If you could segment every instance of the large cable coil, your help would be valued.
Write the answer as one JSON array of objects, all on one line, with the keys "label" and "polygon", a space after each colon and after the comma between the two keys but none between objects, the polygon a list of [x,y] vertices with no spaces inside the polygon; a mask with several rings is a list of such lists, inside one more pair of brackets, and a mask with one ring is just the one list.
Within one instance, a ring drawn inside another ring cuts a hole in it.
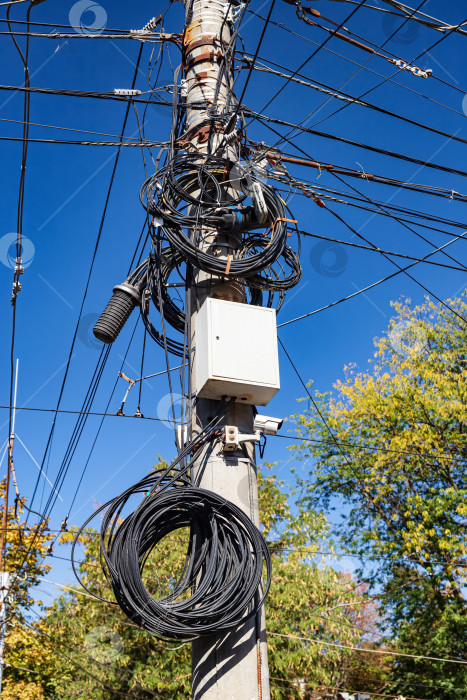
[{"label": "large cable coil", "polygon": [[[196,438],[197,447],[191,461],[176,469],[194,447],[189,444],[170,467],[154,472],[102,507],[88,519],[76,536],[72,552],[72,557],[81,532],[97,513],[104,511],[101,526],[101,558],[107,580],[113,590],[117,604],[133,622],[155,636],[165,640],[189,640],[218,631],[235,628],[257,612],[267,596],[271,578],[271,561],[266,542],[257,527],[240,508],[213,492],[194,486],[187,474],[192,462],[198,455],[202,444],[219,436],[218,425],[211,424]],[[143,580],[144,570],[150,556],[162,539],[182,528],[190,528],[185,561],[169,595],[156,599],[147,589]],[[138,506],[122,520],[122,511],[134,495],[144,496]],[[95,594],[80,581],[91,594]],[[73,563],[76,576],[80,579]]]},{"label": "large cable coil", "polygon": [[[187,345],[167,337],[165,326],[169,325],[182,333],[187,332],[183,299],[174,300],[169,291],[169,278],[177,270],[180,282],[176,286],[183,287],[187,276],[181,272],[182,266],[200,269],[219,280],[237,279],[244,282],[247,303],[263,306],[263,292],[266,292],[265,305],[279,310],[284,300],[285,292],[299,282],[302,273],[298,254],[286,242],[289,223],[297,223],[288,214],[288,207],[274,189],[264,182],[265,171],[250,163],[240,163],[212,155],[187,153],[176,155],[142,186],[140,200],[154,219],[150,230],[155,250],[129,276],[124,283],[115,287],[113,296],[94,328],[95,336],[107,343],[114,342],[133,309],[139,304],[143,321],[147,331],[157,344],[178,357],[186,357]],[[158,330],[149,318],[149,298],[161,315],[162,331]]]}]

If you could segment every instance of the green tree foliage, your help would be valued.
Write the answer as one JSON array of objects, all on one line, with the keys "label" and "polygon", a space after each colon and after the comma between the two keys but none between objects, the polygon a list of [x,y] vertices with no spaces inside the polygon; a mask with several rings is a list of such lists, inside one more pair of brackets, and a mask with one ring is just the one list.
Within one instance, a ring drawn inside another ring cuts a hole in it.
[{"label": "green tree foliage", "polygon": [[[340,509],[342,524],[338,529],[341,546],[365,560],[365,579],[384,593],[381,599],[387,622],[391,624],[397,648],[408,652],[467,661],[467,613],[464,595],[467,569],[465,526],[467,513],[465,471],[467,452],[467,305],[463,298],[448,302],[455,312],[429,301],[418,307],[395,303],[396,314],[385,336],[375,341],[376,352],[366,372],[346,367],[346,380],[337,382],[334,394],[317,394],[316,398],[326,424],[312,407],[294,418],[300,434],[313,440],[294,447],[295,454],[312,460],[310,478],[303,481],[303,504],[326,511],[333,508]],[[416,697],[452,700],[464,698],[467,685],[467,666],[399,657],[393,666],[391,690]]]},{"label": "green tree foliage", "polygon": [[[280,482],[265,468],[265,475],[259,475],[261,512],[264,524],[263,531],[273,554],[273,582],[267,605],[267,618],[272,697],[276,700],[303,697],[303,687],[309,691],[323,689],[316,697],[327,697],[327,687],[342,685],[353,668],[352,652],[329,644],[357,646],[363,636],[361,606],[347,605],[364,601],[366,595],[350,576],[339,573],[323,563],[321,554],[327,535],[326,519],[312,510],[291,508]],[[14,662],[46,675],[33,678],[38,690],[37,698],[106,700],[123,697],[184,699],[191,696],[191,677],[190,645],[172,647],[157,640],[135,626],[116,606],[89,598],[83,591],[67,593],[59,598],[35,627],[31,645],[44,649],[48,659],[52,656],[52,667],[34,662],[33,654],[25,648],[25,657]],[[150,557],[145,568],[145,584],[152,594],[159,597],[167,593],[179,572],[186,550],[185,532],[164,539]],[[112,596],[100,568],[97,531],[83,532],[80,570],[84,582],[94,593],[111,600]],[[74,538],[71,532],[61,537],[65,545]],[[313,641],[305,641],[296,637],[305,637]]]},{"label": "green tree foliage", "polygon": [[[32,652],[35,665],[47,667],[47,655],[35,644],[35,635],[31,630],[29,619],[32,608],[43,603],[35,596],[35,589],[51,568],[44,561],[48,543],[55,536],[47,530],[48,522],[42,521],[37,525],[30,525],[23,518],[28,509],[17,499],[7,512],[7,524],[3,570],[10,573],[10,588],[7,601],[6,648],[8,650],[2,688],[2,700],[41,700],[45,697],[42,684],[36,682],[35,675],[27,671]],[[4,502],[5,482],[0,483],[0,503]]]}]

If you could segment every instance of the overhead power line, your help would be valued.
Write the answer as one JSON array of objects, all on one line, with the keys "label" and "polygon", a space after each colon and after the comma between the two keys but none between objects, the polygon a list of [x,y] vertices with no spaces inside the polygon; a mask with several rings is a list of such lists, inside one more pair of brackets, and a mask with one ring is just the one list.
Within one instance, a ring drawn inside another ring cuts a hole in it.
[{"label": "overhead power line", "polygon": [[[324,46],[324,51],[340,58],[360,69],[384,79],[386,81],[396,85],[405,90],[430,101],[437,102],[426,95],[406,85],[395,80],[391,77],[386,76],[379,72],[369,67],[367,63],[360,63],[343,54]],[[280,29],[315,46],[319,46],[318,43],[303,35],[293,30],[285,24],[271,21],[271,23]],[[445,81],[441,79],[434,73],[430,79],[446,85],[458,92],[464,94],[462,88],[457,85]],[[380,47],[368,39],[362,37],[352,32],[353,36],[361,38],[369,44],[377,49]],[[249,13],[263,20],[265,19],[262,15],[248,8]],[[387,49],[385,49],[388,54],[398,60],[398,56]],[[368,4],[365,4],[363,8],[368,9]]]},{"label": "overhead power line", "polygon": [[[302,74],[296,71],[292,74],[285,74],[271,69],[264,72],[271,72],[287,80],[283,87],[291,81],[297,82],[309,88],[328,95],[331,97],[359,106],[365,107],[382,114],[386,115],[435,134],[448,138],[461,143],[467,144],[467,139],[458,136],[458,132],[451,134],[442,130],[411,118],[397,113],[374,104],[360,98],[356,98],[342,91],[337,91],[324,83],[317,81],[311,82],[309,77]],[[301,125],[297,125],[293,128],[299,129]],[[297,76],[306,80],[298,80]],[[256,70],[262,70],[260,66]],[[462,117],[462,113],[458,112]]]},{"label": "overhead power line", "polygon": [[467,177],[467,171],[433,163],[429,160],[423,160],[403,154],[349,139],[344,137],[323,132],[312,128],[299,125],[289,121],[269,116],[244,107],[243,111],[246,115],[262,121],[266,124],[270,123],[298,129],[302,132],[310,134],[340,142],[360,148],[408,162],[410,162],[421,166]]},{"label": "overhead power line", "polygon": [[389,650],[385,650],[357,647],[333,643],[326,640],[321,640],[313,638],[294,635],[289,635],[277,633],[269,631],[268,634],[282,638],[308,642],[320,645],[329,646],[335,648],[345,649],[358,652],[381,655],[410,658],[415,659],[433,661],[463,665],[467,665],[467,660],[461,660],[449,658],[445,658],[423,655],[413,654],[409,654],[402,652],[397,652]]},{"label": "overhead power line", "polygon": [[143,147],[148,148],[160,148],[166,146],[166,143],[154,141],[140,141],[132,142],[126,141],[121,143],[117,141],[106,142],[56,139],[51,139],[29,138],[25,140],[20,137],[14,137],[0,136],[0,141],[20,142],[46,144],[65,145],[103,146],[104,147],[128,147],[139,148]]},{"label": "overhead power line", "polygon": [[[415,11],[410,7],[402,3],[395,0],[381,0],[399,11],[399,13],[388,11],[383,8],[375,6],[366,6],[370,9],[382,12],[386,12],[400,18],[408,17],[412,20],[429,28],[442,32],[455,32],[463,35],[467,35],[467,31],[462,30],[466,23],[465,21],[455,25],[446,22],[435,18],[417,9]],[[353,0],[345,0],[350,3]],[[333,0],[336,1],[343,1],[341,0]]]},{"label": "overhead power line", "polygon": [[[466,320],[437,295],[423,284],[411,274],[407,272],[407,268],[401,268],[397,262],[383,253],[381,253],[382,257],[388,260],[421,288],[436,299],[442,305],[466,323]],[[353,227],[332,209],[326,208],[329,212],[350,230],[353,234],[376,249],[380,248],[374,244]],[[406,224],[401,222],[394,216],[391,217],[406,229],[412,232],[419,238],[430,244],[435,249],[434,244],[412,228]],[[356,189],[331,170],[331,174],[350,188],[366,199],[369,203],[373,204],[374,202]],[[309,155],[295,144],[286,136],[282,137],[301,153],[308,157]],[[454,259],[445,251],[446,245],[436,249],[432,252],[437,252],[442,251],[443,255],[447,256],[451,259]],[[449,244],[457,241],[463,236],[458,236],[449,242]],[[384,206],[381,206],[381,210],[385,210]],[[315,202],[319,204],[315,197]]]},{"label": "overhead power line", "polygon": [[[0,90],[19,92],[25,92],[45,94],[60,96],[67,96],[81,98],[88,98],[110,100],[129,103],[133,102],[141,104],[151,104],[161,106],[171,106],[171,103],[164,100],[156,100],[152,99],[148,100],[142,99],[138,96],[132,95],[128,96],[107,92],[68,90],[51,88],[31,87],[0,85]],[[196,108],[198,104],[185,103],[181,108],[186,109]],[[141,92],[141,95],[149,94],[151,91]]]},{"label": "overhead power line", "polygon": [[[29,121],[29,126],[34,126],[56,130],[66,131],[70,131],[76,133],[83,133],[88,134],[109,137],[107,138],[119,139],[119,135],[102,132],[99,132],[63,126],[57,125],[46,124],[34,122]],[[10,119],[4,118],[0,118],[0,122],[12,123],[17,124],[24,125],[25,122],[21,120]],[[122,140],[126,141],[134,139],[132,136],[124,136]]]},{"label": "overhead power line", "polygon": [[[463,462],[463,458],[458,458],[448,455],[433,453],[411,451],[365,445],[350,443],[340,440],[340,444],[344,447],[351,449],[375,452],[400,454],[424,458],[428,457],[434,459]],[[155,421],[165,423],[173,423],[173,419],[144,415],[138,416],[119,413],[106,413],[91,411],[83,412],[83,411],[60,409],[58,414],[83,415],[102,417],[123,418],[137,420]],[[297,440],[303,442],[321,443],[326,445],[326,440],[322,440],[309,438],[298,435],[282,435],[278,434],[272,437],[275,437],[290,440]],[[56,409],[52,408],[32,407],[15,407],[17,411],[22,410],[26,411],[44,413],[55,413]],[[0,409],[8,409],[8,405],[0,405]]]},{"label": "overhead power line", "polygon": [[[442,42],[446,40],[446,38],[452,34],[452,28],[450,31],[429,47],[416,56],[411,63],[413,64],[425,55],[429,55],[433,48]],[[392,74],[392,75],[385,78],[379,83],[370,88],[360,95],[355,99],[359,100],[366,96],[387,82],[391,78],[398,74],[399,70]],[[348,103],[326,116],[318,122],[315,125],[325,121],[329,118],[341,112],[351,104]],[[452,84],[438,78],[438,81],[453,88]],[[421,5],[424,5],[425,0],[422,1]],[[408,21],[408,17],[404,22],[404,24]]]},{"label": "overhead power line", "polygon": [[[145,415],[143,416],[137,416],[113,413],[109,413],[92,411],[84,411],[72,410],[49,408],[19,406],[15,406],[15,410],[19,411],[24,410],[24,411],[53,413],[75,415],[81,415],[105,417],[128,418],[143,420],[159,421],[165,423],[173,421],[167,418],[150,417]],[[0,405],[0,409],[8,409],[8,405]]]},{"label": "overhead power line", "polygon": [[[102,233],[113,183],[119,159],[120,150],[118,150],[116,155],[102,215],[92,257],[77,321],[69,352],[57,402],[44,453],[41,463],[41,469],[36,480],[30,506],[32,508],[33,501],[38,488],[41,474],[45,464],[46,459],[50,449],[55,429],[56,422],[69,372],[71,362],[80,322],[85,302]],[[20,565],[16,571],[15,578],[19,575],[28,558],[29,554],[35,543],[33,539]],[[139,66],[141,60],[144,44],[141,44],[136,64],[133,80],[133,88],[136,82]],[[122,127],[122,137],[125,131],[131,105],[132,104],[128,103]],[[107,352],[97,378],[97,382],[99,382],[108,356]],[[56,479],[61,479],[62,483],[66,475],[66,470],[63,476],[64,469],[61,468]],[[40,515],[42,523],[49,514],[45,511]],[[56,500],[52,501],[49,496],[48,506],[55,504]],[[100,357],[96,367],[95,373],[99,365]],[[78,421],[83,417],[79,414]],[[94,389],[94,394],[97,389],[96,385]],[[88,392],[92,388],[88,387]]]},{"label": "overhead power line", "polygon": [[[268,63],[282,69],[283,70],[276,70],[270,67],[271,66],[262,65],[257,62],[253,64],[254,68],[255,71],[278,76],[285,79],[289,79],[290,73],[283,72],[286,68],[268,59],[261,59]],[[458,115],[462,117],[466,117],[464,113],[456,109],[416,91],[398,83],[395,83],[434,104]],[[344,94],[331,88],[325,89],[320,90],[321,91],[333,98],[344,100],[350,103],[355,103],[359,104],[359,101],[355,102],[355,99],[349,99],[342,96]],[[307,78],[303,80],[298,73],[296,77],[290,78],[291,82],[313,89],[318,89],[319,85],[315,85]],[[243,59],[247,66],[252,64],[252,62],[249,57]],[[320,123],[328,119],[336,113],[333,113],[316,123]],[[310,117],[312,115],[309,115],[302,123],[306,122]],[[248,56],[250,54],[244,54]],[[381,77],[386,78],[381,75]]]},{"label": "overhead power line", "polygon": [[[285,322],[278,324],[278,328],[286,326],[309,317],[340,304],[365,292],[399,275],[405,270],[409,269],[420,263],[417,262],[413,262],[412,264],[400,269],[389,275],[348,295],[326,305]],[[443,246],[432,251],[422,258],[421,257],[420,262],[424,259],[438,252],[455,241],[450,241]],[[455,240],[463,238],[467,235],[467,230],[465,233],[457,237]],[[467,324],[467,319],[462,320]]]}]

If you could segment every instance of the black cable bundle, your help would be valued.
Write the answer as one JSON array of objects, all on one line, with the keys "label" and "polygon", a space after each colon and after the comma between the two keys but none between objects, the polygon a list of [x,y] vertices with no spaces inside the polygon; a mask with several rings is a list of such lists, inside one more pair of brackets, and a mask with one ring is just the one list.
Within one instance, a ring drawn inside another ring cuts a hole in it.
[{"label": "black cable bundle", "polygon": [[[199,454],[203,444],[220,436],[217,417],[196,437],[196,447],[188,444],[169,468],[159,470],[146,477],[98,510],[84,524],[75,537],[72,552],[73,569],[82,586],[98,599],[80,580],[73,561],[75,547],[82,531],[97,514],[106,509],[101,526],[101,559],[106,577],[114,592],[117,603],[131,620],[154,636],[166,640],[191,640],[199,636],[236,627],[258,611],[269,591],[271,575],[271,561],[266,542],[257,527],[240,508],[213,492],[194,486],[187,474],[193,461]],[[142,579],[145,565],[151,553],[164,537],[184,527],[191,528],[186,558],[181,573],[170,594],[157,600],[147,590]],[[134,494],[144,495],[143,499],[133,512],[122,520],[121,512]],[[176,468],[194,448],[192,460],[180,467]],[[263,562],[266,569],[266,581],[262,584]]]},{"label": "black cable bundle", "polygon": [[[301,280],[302,272],[299,256],[291,247],[286,245],[278,259],[267,267],[263,272],[248,279],[248,284],[253,288],[269,291],[278,291],[283,292],[295,286]],[[243,254],[246,250],[250,250],[262,245],[261,237],[257,236],[250,236],[241,249],[240,254]]]},{"label": "black cable bundle", "polygon": [[185,314],[183,309],[176,305],[169,293],[167,287],[170,275],[177,269],[180,271],[180,266],[184,262],[182,257],[178,251],[170,246],[165,246],[161,251],[159,256],[152,254],[148,269],[148,286],[154,306],[159,310],[163,307],[164,320],[175,329],[183,333],[185,330]]},{"label": "black cable bundle", "polygon": [[184,332],[185,314],[174,303],[167,291],[166,284],[170,274],[183,260],[168,246],[163,250],[161,255],[157,256],[153,253],[147,258],[130,274],[128,281],[134,285],[138,285],[141,291],[141,298],[140,309],[142,319],[148,333],[157,344],[164,349],[167,345],[167,350],[176,356],[185,357],[185,351],[183,343],[169,338],[155,328],[149,318],[149,305],[144,290],[147,288],[156,308],[164,317],[164,321],[179,331]]},{"label": "black cable bundle", "polygon": [[[252,170],[243,178],[241,166],[221,157],[200,154],[178,154],[167,165],[144,183],[140,193],[142,203],[151,215],[161,220],[163,234],[186,261],[210,274],[222,277],[247,279],[259,273],[275,261],[283,252],[286,244],[287,230],[285,204],[273,188],[260,180]],[[255,247],[256,252],[240,257],[236,254],[226,267],[226,261],[203,249],[201,237],[207,235],[206,229],[219,229],[219,211],[229,207],[236,209],[251,193],[253,185],[259,187],[267,210],[265,223],[252,224],[254,228],[270,230],[270,235],[263,235]],[[238,198],[232,195],[233,188],[239,192]]]}]

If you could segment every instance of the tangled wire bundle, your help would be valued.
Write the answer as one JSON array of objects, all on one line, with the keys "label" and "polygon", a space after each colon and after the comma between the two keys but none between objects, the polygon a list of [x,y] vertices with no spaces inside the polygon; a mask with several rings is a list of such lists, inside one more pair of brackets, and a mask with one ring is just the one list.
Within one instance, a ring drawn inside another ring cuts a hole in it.
[{"label": "tangled wire bundle", "polygon": [[[254,170],[247,173],[238,164],[217,156],[197,154],[182,154],[176,156],[162,169],[144,183],[140,193],[141,201],[150,214],[162,223],[162,232],[174,249],[178,251],[184,260],[212,275],[247,279],[259,273],[277,260],[284,250],[287,236],[287,220],[285,204],[275,190],[256,176]],[[252,227],[269,230],[269,235],[257,236],[256,247],[248,247],[230,261],[227,269],[225,260],[204,249],[203,237],[219,228],[218,211],[226,207],[237,207],[244,202],[251,193],[254,183],[260,188],[267,212],[267,222]]]},{"label": "tangled wire bundle", "polygon": [[[107,579],[113,589],[117,603],[131,620],[155,636],[165,640],[191,640],[199,636],[236,627],[258,611],[269,590],[271,571],[270,555],[265,541],[258,529],[241,509],[218,495],[204,489],[193,486],[185,474],[191,463],[180,469],[173,469],[190,448],[186,448],[170,468],[154,472],[97,511],[106,509],[101,526],[101,557]],[[157,600],[150,594],[143,581],[144,568],[151,554],[163,538],[182,528],[190,528],[190,533],[185,562],[170,594]],[[131,514],[121,520],[121,512],[134,494],[144,494],[143,500]],[[266,580],[262,587],[263,562],[266,568]],[[78,532],[73,549],[79,537]]]},{"label": "tangled wire bundle", "polygon": [[[248,280],[249,285],[253,288],[264,290],[271,292],[278,291],[282,293],[280,297],[280,303],[276,309],[279,310],[285,291],[298,284],[302,276],[302,271],[300,263],[299,256],[291,247],[286,245],[281,254],[275,262],[269,265],[265,271],[261,274],[256,274]],[[262,247],[262,241],[260,236],[250,236],[244,245],[241,252],[243,253],[256,247]]]}]

